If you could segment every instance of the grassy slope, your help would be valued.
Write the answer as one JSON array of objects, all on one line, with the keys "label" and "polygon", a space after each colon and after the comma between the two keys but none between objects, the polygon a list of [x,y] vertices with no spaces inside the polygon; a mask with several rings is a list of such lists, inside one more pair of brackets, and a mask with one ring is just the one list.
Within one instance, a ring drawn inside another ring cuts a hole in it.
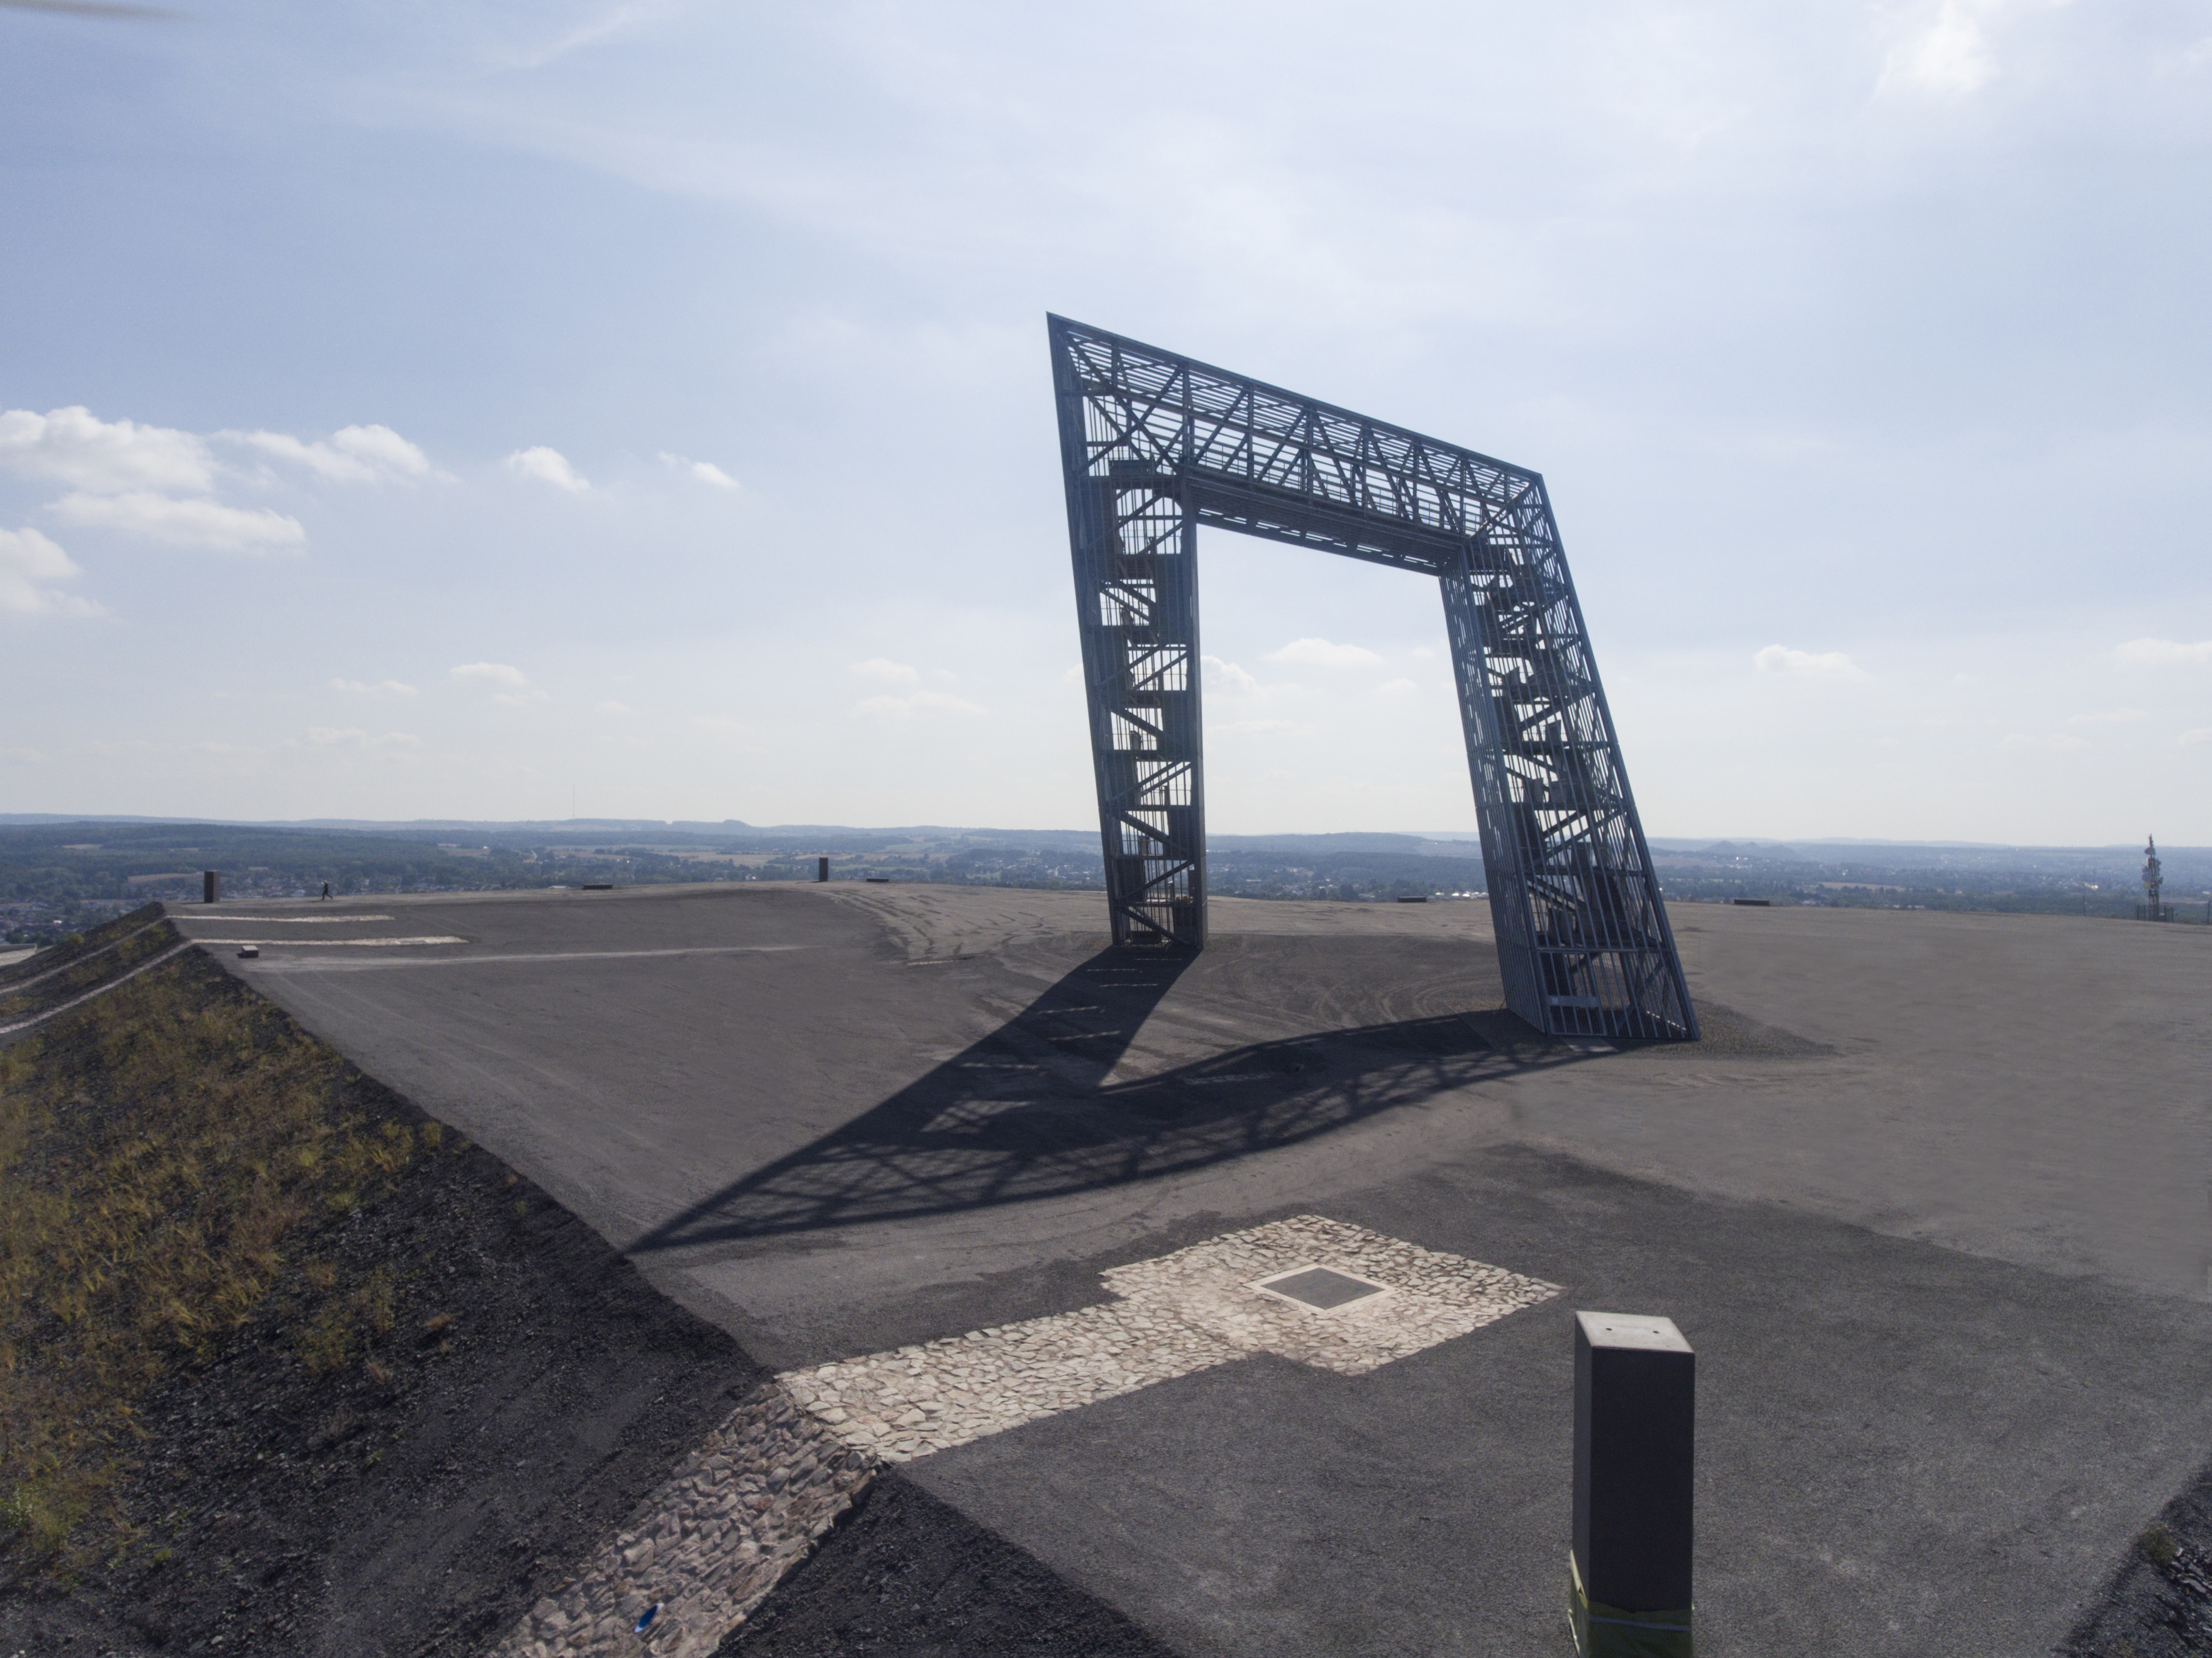
[{"label": "grassy slope", "polygon": [[[142,1435],[136,1404],[175,1366],[203,1362],[274,1294],[288,1304],[294,1348],[310,1370],[335,1370],[392,1330],[393,1287],[388,1269],[341,1284],[337,1266],[313,1255],[315,1223],[350,1212],[368,1196],[387,1195],[412,1162],[439,1146],[441,1129],[349,1107],[354,1076],[337,1056],[179,963],[119,987],[52,1033],[0,1054],[0,1521],[20,1558],[112,1550],[139,1528],[114,1492]],[[143,936],[140,956],[165,942],[162,927]]]},{"label": "grassy slope", "polygon": [[[118,1650],[191,1647],[219,1635],[230,1653],[474,1651],[602,1539],[757,1375],[731,1341],[656,1295],[605,1242],[534,1187],[353,1068],[199,952],[189,950],[0,1050],[0,1651],[88,1637]],[[87,951],[137,925],[127,920],[86,939]]]}]

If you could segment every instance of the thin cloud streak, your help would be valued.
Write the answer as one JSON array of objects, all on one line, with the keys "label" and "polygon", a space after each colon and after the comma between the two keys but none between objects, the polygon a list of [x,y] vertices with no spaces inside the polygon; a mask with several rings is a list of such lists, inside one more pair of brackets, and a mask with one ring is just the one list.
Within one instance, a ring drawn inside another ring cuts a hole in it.
[{"label": "thin cloud streak", "polygon": [[108,531],[171,545],[202,548],[227,553],[257,554],[299,548],[306,542],[306,532],[299,519],[268,508],[239,508],[204,499],[169,497],[147,490],[133,490],[120,495],[97,495],[79,492],[64,495],[46,509],[62,522],[82,528]]}]

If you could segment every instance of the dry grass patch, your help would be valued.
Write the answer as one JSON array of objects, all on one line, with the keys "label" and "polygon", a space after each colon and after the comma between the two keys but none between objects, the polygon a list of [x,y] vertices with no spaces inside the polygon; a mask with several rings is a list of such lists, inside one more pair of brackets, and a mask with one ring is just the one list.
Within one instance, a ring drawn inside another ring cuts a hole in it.
[{"label": "dry grass patch", "polygon": [[[90,935],[66,939],[58,951],[46,952],[18,963],[13,979],[40,981],[27,989],[13,990],[0,983],[0,1024],[4,1024],[67,999],[133,966],[179,941],[174,928],[161,924],[159,914],[149,906],[101,927]],[[75,957],[63,963],[53,961],[55,955]]]},{"label": "dry grass patch", "polygon": [[[0,1557],[16,1576],[29,1566],[57,1570],[131,1542],[139,1527],[119,1495],[145,1432],[135,1407],[168,1374],[199,1362],[259,1310],[282,1310],[277,1327],[310,1371],[337,1370],[358,1361],[392,1331],[396,1282],[383,1268],[349,1275],[313,1255],[316,1234],[393,1181],[440,1139],[437,1127],[376,1119],[349,1106],[357,1075],[197,954],[188,952],[0,1054]],[[115,956],[150,954],[173,937],[166,926],[131,939]]]}]

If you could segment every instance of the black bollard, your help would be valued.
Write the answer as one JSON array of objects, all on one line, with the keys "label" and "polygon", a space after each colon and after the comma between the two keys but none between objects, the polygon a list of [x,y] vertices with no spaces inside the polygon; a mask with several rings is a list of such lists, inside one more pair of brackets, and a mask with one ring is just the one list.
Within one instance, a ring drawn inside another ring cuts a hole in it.
[{"label": "black bollard", "polygon": [[1581,1658],[1691,1658],[1695,1353],[1670,1319],[1656,1316],[1579,1311],[1576,1327],[1573,1541],[1571,1560],[1571,1623]]},{"label": "black bollard", "polygon": [[220,872],[208,871],[203,872],[203,902],[210,905],[220,902],[221,882]]}]

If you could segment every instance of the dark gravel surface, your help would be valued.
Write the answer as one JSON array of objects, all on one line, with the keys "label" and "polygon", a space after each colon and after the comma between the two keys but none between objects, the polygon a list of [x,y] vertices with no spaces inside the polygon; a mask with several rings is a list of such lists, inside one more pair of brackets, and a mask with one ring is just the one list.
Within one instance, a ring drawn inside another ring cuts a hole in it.
[{"label": "dark gravel surface", "polygon": [[969,1655],[1034,1655],[1037,1658],[1174,1658],[1173,1652],[1105,1603],[1071,1586],[1024,1552],[895,1473],[880,1477],[810,1558],[787,1578],[752,1620],[724,1640],[716,1658],[843,1658],[843,1655],[900,1655],[902,1658],[966,1658]]},{"label": "dark gravel surface", "polygon": [[[2135,1658],[2212,1651],[2212,1503],[2199,1481],[2139,1533],[2205,1457],[2203,1309],[2160,1276],[2171,1254],[2201,1278],[2202,1184],[2188,1091],[2148,1062],[2090,1076],[2055,1046],[2142,1056],[2186,1046],[2116,1042],[2147,982],[2099,933],[1961,920],[1715,916],[1698,971],[1705,1043],[1484,1073],[1480,1086],[1424,1090],[1141,1187],[1071,1181],[1030,1203],[854,1213],[781,1234],[725,1202],[725,1232],[656,1268],[779,1365],[980,1326],[1030,1307],[1001,1283],[1066,1284],[1091,1255],[1144,1256],[1200,1232],[1309,1207],[1567,1284],[1559,1306],[1365,1378],[1318,1377],[1267,1362],[1225,1368],[951,1452],[891,1477],[765,1605],[724,1654],[1164,1652],[1116,1606],[1196,1653],[1429,1649],[1398,1634],[1451,1602],[1465,1650],[1548,1650],[1559,1631],[1564,1320],[1571,1304],[1677,1310],[1711,1363],[1700,1458],[1726,1497],[1701,1558],[1716,1651],[1982,1651]],[[749,1200],[766,1169],[909,1170],[915,1145],[888,1135],[854,1163],[850,1128],[986,1031],[1053,1042],[1142,1028],[1142,1083],[1343,1026],[1421,1023],[1437,1011],[1420,951],[1386,940],[1225,944],[1164,993],[1140,1027],[1087,994],[1082,952],[1053,944],[913,975],[812,894],[763,900],[418,905],[405,928],[470,936],[436,962],[277,949],[238,969],[622,1238],[663,1224],[703,1185]],[[652,1412],[726,1408],[679,1358],[594,1451],[583,1430],[638,1361],[585,1373],[623,1298],[575,1293],[580,1312],[496,1317],[462,1302],[453,1287],[404,1307],[404,1329],[453,1309],[452,1345],[409,1340],[394,1418],[316,1448],[339,1411],[386,1408],[343,1392],[304,1397],[245,1344],[225,1408],[285,1415],[289,1485],[257,1464],[283,1436],[230,1432],[216,1406],[174,1429],[230,1449],[185,1459],[174,1558],[197,1575],[164,1651],[438,1652],[476,1649],[590,1546],[684,1448]],[[75,1648],[0,1616],[0,1651],[138,1651],[137,1565],[79,1590]],[[1224,1559],[1217,1599],[1245,1623],[1176,1617],[1195,1580]],[[546,1249],[526,1218],[499,1236],[519,1283]],[[496,1163],[453,1201],[507,1227]],[[951,1146],[988,1178],[997,1144],[977,1133]],[[614,1266],[646,1327],[672,1311]],[[1159,1131],[1187,1136],[1224,1109],[1198,1101]],[[1969,1019],[1927,986],[1981,985]],[[1510,1600],[1526,1583],[1532,1645],[1516,1645]],[[1437,1537],[1490,1551],[1479,1572]],[[660,1448],[619,1466],[627,1433]]]},{"label": "dark gravel surface", "polygon": [[2104,1596],[2075,1627],[2061,1649],[2062,1658],[2196,1658],[2212,1650],[2212,1467],[2208,1467],[2148,1526],[2114,1575]]}]

